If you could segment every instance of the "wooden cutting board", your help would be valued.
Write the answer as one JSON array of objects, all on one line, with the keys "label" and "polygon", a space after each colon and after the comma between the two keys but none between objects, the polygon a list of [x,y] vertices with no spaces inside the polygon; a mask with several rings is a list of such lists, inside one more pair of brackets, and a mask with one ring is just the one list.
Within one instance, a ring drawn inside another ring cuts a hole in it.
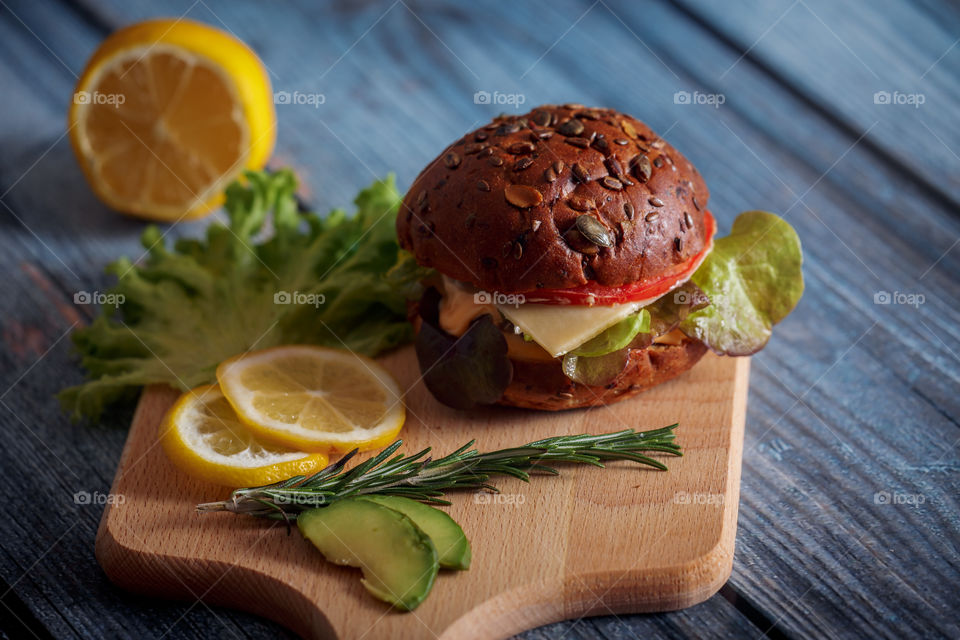
[{"label": "wooden cutting board", "polygon": [[473,545],[473,564],[468,572],[441,571],[430,597],[412,613],[397,613],[364,591],[358,570],[331,565],[294,530],[290,536],[283,524],[223,513],[196,514],[195,504],[226,498],[230,490],[192,480],[172,466],[157,443],[158,425],[178,393],[166,387],[147,388],[140,401],[111,492],[116,496],[103,515],[96,542],[96,557],[110,579],[121,587],[148,594],[234,607],[272,618],[305,637],[378,640],[423,638],[500,639],[538,625],[585,616],[673,610],[699,603],[714,594],[726,581],[732,569],[749,367],[749,360],[706,356],[691,372],[629,400],[607,407],[558,414],[494,408],[464,414],[439,405],[422,384],[411,347],[382,359],[407,392],[408,419],[402,435],[409,453],[428,445],[443,454],[475,437],[481,451],[513,446],[551,435],[661,427],[677,421],[684,458],[664,458],[671,470],[665,472],[617,461],[605,469],[565,466],[560,477],[538,476],[529,484],[513,479],[496,480],[503,494],[454,494],[449,512],[462,526]]}]

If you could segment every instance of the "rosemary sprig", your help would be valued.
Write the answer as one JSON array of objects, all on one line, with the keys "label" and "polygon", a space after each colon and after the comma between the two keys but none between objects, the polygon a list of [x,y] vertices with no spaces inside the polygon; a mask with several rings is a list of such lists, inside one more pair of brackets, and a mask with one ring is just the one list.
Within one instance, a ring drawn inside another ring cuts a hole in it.
[{"label": "rosemary sprig", "polygon": [[427,448],[409,456],[399,454],[390,458],[403,443],[399,439],[376,456],[348,470],[346,466],[358,451],[351,451],[334,464],[311,476],[298,476],[270,485],[234,490],[228,500],[197,505],[198,512],[225,511],[265,518],[290,520],[302,511],[323,506],[347,497],[371,494],[403,496],[430,504],[449,505],[442,497],[446,492],[458,490],[478,490],[499,491],[487,481],[494,476],[511,476],[528,482],[532,473],[560,474],[552,465],[556,463],[579,463],[602,467],[605,461],[628,460],[666,471],[664,463],[647,456],[643,452],[658,452],[681,456],[680,447],[675,442],[675,424],[657,430],[641,432],[631,429],[609,434],[558,436],[535,441],[522,446],[481,453],[472,448],[473,440],[446,456],[436,459],[428,457],[431,449]]}]

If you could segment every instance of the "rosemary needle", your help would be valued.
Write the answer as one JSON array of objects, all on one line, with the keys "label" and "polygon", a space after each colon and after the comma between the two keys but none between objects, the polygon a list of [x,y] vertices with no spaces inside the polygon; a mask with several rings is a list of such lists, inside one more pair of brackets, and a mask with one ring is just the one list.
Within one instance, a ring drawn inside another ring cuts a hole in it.
[{"label": "rosemary needle", "polygon": [[347,470],[346,465],[358,453],[355,449],[333,464],[311,476],[296,476],[274,484],[234,490],[228,500],[196,505],[199,512],[224,511],[264,518],[290,520],[304,510],[325,506],[343,498],[370,494],[403,496],[430,504],[449,505],[442,497],[447,491],[478,490],[499,491],[487,481],[494,476],[509,476],[528,481],[532,473],[560,474],[552,465],[558,463],[579,463],[602,467],[606,461],[627,460],[666,471],[664,463],[643,454],[655,452],[681,456],[680,447],[675,442],[675,424],[657,430],[641,432],[631,429],[605,434],[587,434],[546,438],[517,447],[481,453],[471,448],[475,441],[471,441],[446,456],[435,459],[428,457],[431,449],[427,448],[408,456],[403,454],[393,455],[402,444],[402,440],[397,440],[374,457]]}]

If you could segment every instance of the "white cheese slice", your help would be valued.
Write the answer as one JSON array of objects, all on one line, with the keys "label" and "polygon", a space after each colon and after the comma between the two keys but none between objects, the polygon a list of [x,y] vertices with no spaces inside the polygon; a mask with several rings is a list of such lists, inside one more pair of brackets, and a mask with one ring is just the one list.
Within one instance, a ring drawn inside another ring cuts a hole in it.
[{"label": "white cheese slice", "polygon": [[[623,319],[671,292],[689,279],[689,275],[676,280],[667,293],[642,300],[622,304],[601,306],[557,305],[530,303],[515,305],[496,305],[502,314],[554,357],[559,357],[574,349]],[[701,265],[712,248],[712,237],[708,243],[708,248],[687,273],[692,274]]]},{"label": "white cheese slice", "polygon": [[607,306],[552,305],[530,303],[515,305],[497,305],[502,314],[554,357],[561,356],[596,336],[609,327],[634,313],[651,301],[641,301]]}]

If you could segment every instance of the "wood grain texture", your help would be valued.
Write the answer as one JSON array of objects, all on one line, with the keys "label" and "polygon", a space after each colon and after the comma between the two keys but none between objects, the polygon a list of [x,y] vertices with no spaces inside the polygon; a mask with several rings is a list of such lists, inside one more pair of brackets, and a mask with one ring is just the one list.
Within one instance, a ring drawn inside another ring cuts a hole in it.
[{"label": "wood grain texture", "polygon": [[221,604],[270,617],[308,638],[501,638],[546,623],[582,616],[676,610],[707,600],[725,583],[732,569],[749,360],[708,356],[691,371],[632,400],[597,409],[556,414],[497,408],[469,413],[453,411],[438,404],[423,387],[411,347],[382,359],[405,389],[408,420],[402,435],[410,452],[429,445],[439,452],[455,449],[474,436],[481,451],[511,446],[553,435],[608,432],[628,427],[656,427],[680,419],[678,434],[685,456],[668,460],[668,473],[616,462],[604,470],[565,466],[560,477],[535,478],[529,485],[513,479],[499,481],[500,499],[486,494],[454,495],[451,511],[473,543],[473,562],[469,572],[442,572],[428,600],[411,614],[396,613],[364,592],[357,570],[329,565],[299,534],[288,536],[283,524],[242,518],[226,513],[197,515],[194,504],[224,497],[226,490],[190,479],[167,461],[156,441],[159,421],[178,393],[166,387],[150,387],[141,398],[111,492],[121,501],[106,507],[97,538],[97,558],[109,577],[121,587],[142,593]]},{"label": "wood grain texture", "polygon": [[[749,637],[960,637],[956,597],[960,576],[960,332],[960,236],[956,112],[960,44],[947,51],[960,25],[956,3],[803,0],[753,46],[790,3],[632,2],[577,0],[451,3],[432,0],[265,4],[256,0],[89,1],[7,0],[0,9],[0,141],[0,330],[0,431],[0,483],[11,518],[0,519],[0,628],[23,617],[26,637],[234,638],[287,637],[282,627],[243,612],[139,596],[113,586],[98,568],[92,552],[102,504],[76,504],[76,492],[107,494],[126,438],[131,408],[117,408],[98,425],[70,425],[52,396],[82,376],[64,335],[74,321],[91,319],[96,309],[73,305],[73,293],[107,288],[102,266],[119,255],[139,257],[142,224],[111,212],[91,195],[62,136],[69,94],[86,58],[111,30],[146,17],[181,14],[231,30],[250,43],[269,65],[275,89],[323,91],[328,101],[321,109],[281,109],[276,164],[295,166],[306,183],[305,199],[320,210],[345,204],[376,175],[396,170],[401,188],[453,138],[507,107],[473,104],[477,89],[523,92],[527,103],[573,100],[625,109],[653,125],[697,165],[712,191],[711,204],[725,230],[738,210],[758,207],[786,214],[804,241],[807,291],[799,307],[752,363],[735,570],[724,590],[701,605],[668,614],[591,618],[526,632],[522,638]],[[921,109],[874,107],[873,90],[923,90],[929,99]],[[673,104],[673,92],[680,90],[725,93],[721,109]],[[875,290],[922,292],[927,298],[921,307],[872,304]],[[875,492],[924,497],[924,504],[876,504]],[[169,237],[199,233],[205,221],[168,227]],[[815,12],[880,78],[874,78],[811,12]],[[945,51],[942,61],[921,82],[917,77]]]},{"label": "wood grain texture", "polygon": [[[747,0],[737,12],[725,11],[720,4],[701,0],[673,0],[710,25],[712,30],[776,75],[778,79],[857,137],[864,133],[864,144],[938,195],[957,204],[960,176],[956,152],[960,137],[948,110],[933,106],[955,103],[960,97],[956,76],[960,54],[956,49],[958,17],[955,11],[939,16],[918,10],[914,3],[898,0],[883,2],[882,9],[869,3],[840,4],[829,0]],[[717,76],[721,81],[752,66],[733,60]],[[891,102],[875,101],[876,93],[884,91]],[[915,94],[920,102],[911,104],[904,101]]]}]

